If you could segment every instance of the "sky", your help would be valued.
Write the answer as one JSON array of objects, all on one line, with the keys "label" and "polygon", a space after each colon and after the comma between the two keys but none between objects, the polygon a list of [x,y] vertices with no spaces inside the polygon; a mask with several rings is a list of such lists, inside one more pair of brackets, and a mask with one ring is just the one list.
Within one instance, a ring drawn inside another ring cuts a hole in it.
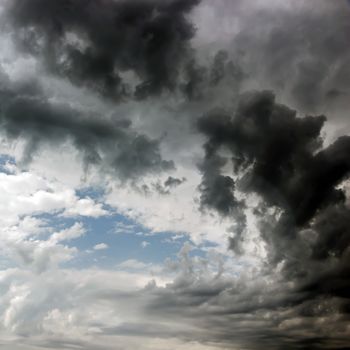
[{"label": "sky", "polygon": [[305,350],[350,349],[350,120],[350,3],[345,0],[0,0],[0,350]]}]

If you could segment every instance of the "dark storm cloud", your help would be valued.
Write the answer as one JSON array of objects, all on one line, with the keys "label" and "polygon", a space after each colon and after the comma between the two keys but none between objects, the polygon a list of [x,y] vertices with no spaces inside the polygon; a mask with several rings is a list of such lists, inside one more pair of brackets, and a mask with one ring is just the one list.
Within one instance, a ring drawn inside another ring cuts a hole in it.
[{"label": "dark storm cloud", "polygon": [[[243,336],[245,345],[248,339],[257,338],[247,348],[310,349],[344,349],[349,347],[349,333],[345,325],[349,322],[349,256],[350,236],[348,219],[350,212],[345,193],[339,185],[350,176],[350,138],[346,136],[333,141],[331,145],[323,148],[321,137],[326,118],[322,116],[310,117],[298,117],[296,112],[285,106],[277,104],[271,92],[245,94],[235,112],[209,113],[199,121],[199,130],[208,136],[205,151],[210,147],[215,148],[215,156],[232,157],[232,173],[227,175],[235,180],[235,188],[237,192],[258,194],[262,199],[255,211],[259,231],[266,244],[268,255],[266,267],[271,274],[276,266],[280,266],[283,278],[277,285],[289,280],[294,285],[293,290],[284,290],[282,299],[275,298],[275,306],[284,312],[284,316],[272,311],[276,309],[264,304],[276,321],[269,325],[251,326],[255,331],[253,336],[249,335],[242,329],[236,337]],[[350,58],[349,41],[349,23],[350,9],[342,2],[311,1],[307,2],[296,1],[285,7],[266,7],[257,11],[247,2],[241,4],[242,9],[233,4],[236,16],[241,19],[238,33],[233,35],[229,45],[225,47],[244,73],[243,84],[273,88],[278,98],[288,101],[302,113],[328,113],[331,121],[342,116],[346,119],[349,104],[350,78],[347,66]],[[261,309],[258,303],[250,302],[246,312],[254,314],[253,319],[258,320]],[[236,251],[244,237],[244,232],[230,240],[230,248]],[[224,340],[226,334],[235,334],[224,326],[218,329]],[[224,2],[222,16],[229,12],[231,1]],[[317,323],[321,318],[332,320],[328,325]],[[266,291],[261,290],[259,294],[262,299],[266,298]],[[234,321],[227,321],[233,327]],[[243,323],[238,321],[238,328]],[[214,185],[212,191],[217,192]]]},{"label": "dark storm cloud", "polygon": [[144,135],[136,133],[132,129],[129,121],[124,119],[109,119],[80,111],[68,105],[51,102],[43,93],[38,85],[33,82],[12,84],[3,73],[0,89],[0,129],[11,140],[23,138],[27,142],[23,161],[28,163],[41,145],[45,144],[58,145],[70,140],[82,154],[85,166],[94,165],[100,166],[107,171],[115,172],[123,180],[136,178],[149,172],[157,172],[172,169],[175,165],[170,161],[166,161],[161,158],[158,141],[150,139]]},{"label": "dark storm cloud", "polygon": [[[227,215],[229,207],[234,205],[233,189],[239,192],[258,194],[262,200],[257,206],[255,211],[261,236],[267,244],[268,259],[267,270],[273,270],[278,263],[282,263],[282,274],[287,281],[293,281],[293,290],[284,290],[282,299],[274,299],[273,304],[265,304],[265,309],[286,308],[306,327],[305,310],[308,304],[318,305],[323,298],[329,301],[330,308],[329,315],[340,314],[342,322],[346,322],[349,306],[348,293],[350,289],[349,276],[349,258],[350,236],[349,224],[350,210],[346,202],[346,194],[340,186],[350,176],[350,137],[346,136],[340,137],[327,147],[322,147],[321,130],[326,120],[325,116],[301,117],[293,110],[275,102],[274,94],[269,91],[262,91],[243,94],[234,113],[213,111],[198,120],[198,129],[209,138],[204,146],[205,157],[200,168],[203,174],[203,183],[208,185],[202,189],[202,203]],[[297,325],[294,330],[301,335],[292,340],[291,348],[309,348],[320,349],[327,348],[330,340],[326,336],[308,344]],[[227,161],[230,156],[232,171],[229,186],[224,187],[213,179],[220,175],[220,170]],[[244,228],[238,230],[238,234],[230,243],[230,248],[236,251],[244,234]],[[257,312],[260,306],[249,302],[244,312]],[[217,205],[217,198],[223,198],[224,206]],[[262,291],[259,297],[267,298]],[[275,208],[272,214],[269,208]]]},{"label": "dark storm cloud", "polygon": [[[176,86],[180,67],[189,53],[188,41],[194,36],[194,27],[186,17],[191,8],[198,4],[200,0],[168,0],[164,1],[152,0],[119,1],[107,0],[55,0],[48,2],[44,0],[16,0],[9,2],[7,15],[15,29],[14,35],[19,46],[23,50],[32,54],[41,59],[49,71],[69,78],[74,83],[91,87],[103,94],[115,99],[131,94],[141,98],[162,92],[164,89],[171,90]],[[135,89],[131,88],[122,78],[123,73],[133,71],[136,75],[134,79]]]},{"label": "dark storm cloud", "polygon": [[207,155],[205,161],[200,165],[200,169],[204,174],[202,183],[200,184],[201,198],[200,198],[202,207],[214,208],[223,215],[229,215],[238,203],[234,196],[235,183],[231,177],[222,175],[220,172],[222,167],[226,164],[226,160],[216,154],[212,155]]},{"label": "dark storm cloud", "polygon": [[[337,186],[350,176],[350,137],[343,136],[326,148],[322,149],[321,130],[325,121],[324,116],[298,118],[295,111],[276,103],[271,91],[248,93],[242,96],[235,113],[232,117],[226,114],[210,113],[199,120],[198,125],[200,131],[208,136],[208,141],[205,145],[206,156],[203,162],[210,164],[211,159],[222,159],[219,154],[222,149],[228,149],[232,157],[232,176],[237,177],[236,184],[230,177],[230,187],[225,188],[218,182],[207,180],[214,178],[222,165],[199,167],[203,173],[203,182],[208,186],[202,189],[202,203],[213,207],[219,211],[227,214],[227,209],[234,205],[233,190],[235,186],[242,192],[258,194],[264,201],[262,207],[279,207],[281,215],[279,221],[271,221],[260,227],[265,238],[272,246],[287,245],[295,238],[299,229],[311,228],[316,231],[317,238],[313,251],[313,257],[333,254],[339,257],[349,245],[349,235],[344,222],[348,210],[345,204],[345,192]],[[286,246],[281,246],[275,251],[278,256],[277,260],[283,259]],[[337,226],[332,219],[332,224],[325,225],[330,219],[328,211],[333,211],[332,217],[338,217]],[[224,198],[224,210],[217,203],[216,198]],[[267,215],[264,210],[259,214],[263,217]],[[213,177],[213,168],[216,172]]]},{"label": "dark storm cloud", "polygon": [[[312,218],[318,209],[338,201],[344,199],[343,192],[334,187],[348,176],[350,169],[350,160],[348,155],[350,150],[350,137],[342,137],[326,149],[318,151],[321,146],[320,132],[325,121],[325,116],[298,118],[295,111],[285,106],[275,103],[274,96],[270,91],[248,93],[242,96],[236,112],[232,118],[226,115],[209,114],[199,120],[199,130],[208,135],[209,140],[205,147],[214,150],[214,157],[218,157],[216,150],[220,147],[229,149],[232,155],[234,167],[236,174],[243,174],[238,182],[239,190],[246,192],[255,192],[263,196],[264,200],[270,205],[275,205],[284,209],[291,213],[297,225],[302,226]],[[202,168],[205,177],[210,176],[211,170]],[[206,161],[213,156],[206,151]],[[221,193],[219,188],[215,193]]]},{"label": "dark storm cloud", "polygon": [[[235,196],[235,190],[236,184],[232,177],[222,174],[222,168],[226,165],[228,161],[225,157],[221,157],[217,152],[220,144],[215,141],[209,142],[205,145],[205,159],[199,164],[199,168],[203,175],[201,184],[198,186],[201,193],[200,198],[200,204],[201,210],[213,209],[223,216],[231,216],[234,220],[234,225],[232,229],[234,232],[234,237],[230,238],[230,248],[237,253],[241,253],[240,245],[239,243],[246,225],[246,217],[243,210],[245,207],[244,201],[238,200]],[[205,127],[200,120],[199,127]],[[224,117],[218,116],[223,121]]]}]

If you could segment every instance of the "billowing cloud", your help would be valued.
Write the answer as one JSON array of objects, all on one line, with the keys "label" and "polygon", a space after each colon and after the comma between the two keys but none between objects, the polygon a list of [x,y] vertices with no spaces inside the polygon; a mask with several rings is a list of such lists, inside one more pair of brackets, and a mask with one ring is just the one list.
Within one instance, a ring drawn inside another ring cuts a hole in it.
[{"label": "billowing cloud", "polygon": [[[275,102],[274,95],[269,91],[250,93],[243,95],[234,114],[210,113],[199,120],[198,125],[199,130],[208,136],[204,164],[216,158],[222,159],[219,152],[224,150],[228,151],[232,166],[232,177],[217,175],[227,179],[231,185],[223,191],[220,182],[211,182],[210,192],[218,196],[223,192],[230,199],[224,208],[234,204],[234,190],[236,186],[240,192],[256,194],[262,199],[255,204],[255,210],[261,235],[267,244],[271,268],[279,263],[282,268],[283,278],[293,281],[296,287],[294,291],[301,293],[296,301],[296,305],[312,303],[316,304],[327,295],[336,299],[329,299],[330,307],[336,309],[338,304],[343,305],[337,312],[345,318],[347,313],[343,307],[348,304],[344,291],[350,287],[347,280],[350,237],[346,219],[350,213],[350,208],[345,204],[346,194],[340,186],[350,176],[350,138],[346,136],[341,137],[328,147],[322,148],[321,130],[326,119],[324,116],[310,117],[297,117],[295,111]],[[210,206],[227,215],[217,203],[215,196],[211,197],[205,196],[209,189],[203,188],[202,203]],[[203,182],[212,177],[212,167],[202,167]],[[244,240],[241,230],[231,247],[235,250],[238,238]],[[214,169],[219,172],[227,160]],[[286,298],[293,296],[287,292]]]},{"label": "billowing cloud", "polygon": [[[184,60],[189,53],[189,40],[194,36],[194,27],[185,16],[199,0],[135,1],[105,1],[101,0],[83,1],[51,1],[49,5],[44,1],[38,1],[17,1],[9,3],[8,15],[16,29],[15,35],[21,49],[41,58],[49,71],[66,77],[75,83],[90,86],[99,92],[116,100],[131,95],[140,98],[159,93],[164,89],[171,90],[177,86],[178,70]],[[123,75],[131,73],[131,85],[123,80]]]}]

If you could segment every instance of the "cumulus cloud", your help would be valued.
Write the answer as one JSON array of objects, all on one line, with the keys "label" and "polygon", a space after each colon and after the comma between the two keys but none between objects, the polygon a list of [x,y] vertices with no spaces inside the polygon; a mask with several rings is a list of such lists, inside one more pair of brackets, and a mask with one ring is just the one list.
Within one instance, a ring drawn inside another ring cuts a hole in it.
[{"label": "cumulus cloud", "polygon": [[74,190],[64,185],[57,181],[51,181],[40,176],[27,172],[21,172],[14,174],[0,173],[0,187],[2,191],[2,197],[0,202],[1,212],[0,218],[3,222],[14,223],[18,218],[33,214],[52,213],[60,213],[64,216],[72,217],[77,216],[83,216],[100,217],[108,214],[107,210],[103,209],[102,205],[89,198],[81,198],[76,194]]},{"label": "cumulus cloud", "polygon": [[75,223],[73,226],[63,230],[55,233],[50,237],[50,241],[54,243],[60,242],[63,241],[67,241],[81,237],[85,232],[85,231],[82,224],[80,223]]},{"label": "cumulus cloud", "polygon": [[79,251],[76,247],[67,245],[68,242],[84,235],[86,230],[82,222],[76,222],[61,229],[55,229],[52,225],[51,217],[65,217],[67,212],[71,212],[69,216],[72,221],[77,217],[99,217],[107,215],[107,211],[102,208],[101,204],[95,203],[92,199],[88,199],[88,206],[80,207],[80,201],[85,199],[79,198],[74,191],[57,182],[53,182],[26,172],[18,172],[14,174],[0,173],[0,186],[3,194],[0,203],[1,210],[0,221],[1,225],[0,234],[2,242],[0,249],[5,260],[5,267],[19,266],[39,273],[57,267],[63,263],[72,260]]}]

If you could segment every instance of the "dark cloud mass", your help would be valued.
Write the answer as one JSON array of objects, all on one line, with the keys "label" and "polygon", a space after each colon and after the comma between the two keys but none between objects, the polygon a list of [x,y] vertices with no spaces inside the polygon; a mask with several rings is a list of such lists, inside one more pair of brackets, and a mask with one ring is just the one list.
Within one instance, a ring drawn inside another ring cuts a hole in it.
[{"label": "dark cloud mass", "polygon": [[[177,83],[180,66],[189,54],[188,42],[194,34],[194,26],[186,19],[186,15],[199,0],[168,0],[164,1],[150,0],[121,1],[103,0],[55,0],[48,2],[44,0],[18,0],[9,2],[7,15],[16,30],[14,35],[18,44],[22,50],[40,58],[50,72],[69,78],[74,83],[92,88],[116,100],[131,94],[138,98],[142,98],[168,90],[174,89]],[[122,75],[128,72],[136,73],[133,79],[134,88],[124,81]]]},{"label": "dark cloud mass", "polygon": [[[199,121],[199,129],[211,138],[205,149],[226,146],[232,153],[233,161],[236,172],[246,172],[239,182],[241,189],[245,191],[253,191],[261,194],[270,205],[275,205],[289,209],[292,213],[297,225],[302,225],[312,218],[318,209],[342,198],[342,192],[334,188],[347,176],[350,169],[348,155],[350,143],[350,138],[346,137],[341,138],[328,148],[317,152],[321,144],[320,132],[325,120],[325,116],[298,118],[296,112],[284,106],[275,103],[274,96],[270,91],[255,93],[248,93],[242,97],[235,115],[232,119],[225,115],[210,114]],[[204,171],[206,177],[210,171]]]},{"label": "dark cloud mass", "polygon": [[[273,269],[279,263],[283,264],[282,272],[285,278],[295,284],[294,293],[300,293],[296,301],[297,306],[315,302],[320,298],[334,298],[344,306],[339,312],[342,318],[347,319],[349,282],[349,256],[350,236],[349,225],[350,209],[346,203],[346,194],[340,186],[350,176],[350,137],[344,135],[327,147],[322,147],[321,130],[326,120],[325,116],[307,117],[297,116],[296,111],[275,102],[274,94],[268,91],[246,93],[241,97],[236,111],[232,114],[214,111],[199,119],[197,128],[209,138],[205,146],[205,158],[200,166],[203,176],[201,201],[203,205],[209,206],[226,215],[236,203],[233,190],[259,195],[263,201],[255,208],[261,234],[268,247],[269,268]],[[230,155],[233,169],[231,176],[220,176],[220,169],[229,160],[221,157],[219,153],[226,150]],[[240,239],[244,238],[244,229],[240,228],[236,237],[231,242],[231,248],[235,251]],[[318,349],[327,348],[327,339],[321,339],[319,345],[311,344],[307,348]],[[266,210],[270,207],[278,208],[277,215],[272,215]],[[295,310],[299,314],[299,307],[304,310],[302,306],[298,306]],[[333,301],[328,301],[335,308]]]}]

